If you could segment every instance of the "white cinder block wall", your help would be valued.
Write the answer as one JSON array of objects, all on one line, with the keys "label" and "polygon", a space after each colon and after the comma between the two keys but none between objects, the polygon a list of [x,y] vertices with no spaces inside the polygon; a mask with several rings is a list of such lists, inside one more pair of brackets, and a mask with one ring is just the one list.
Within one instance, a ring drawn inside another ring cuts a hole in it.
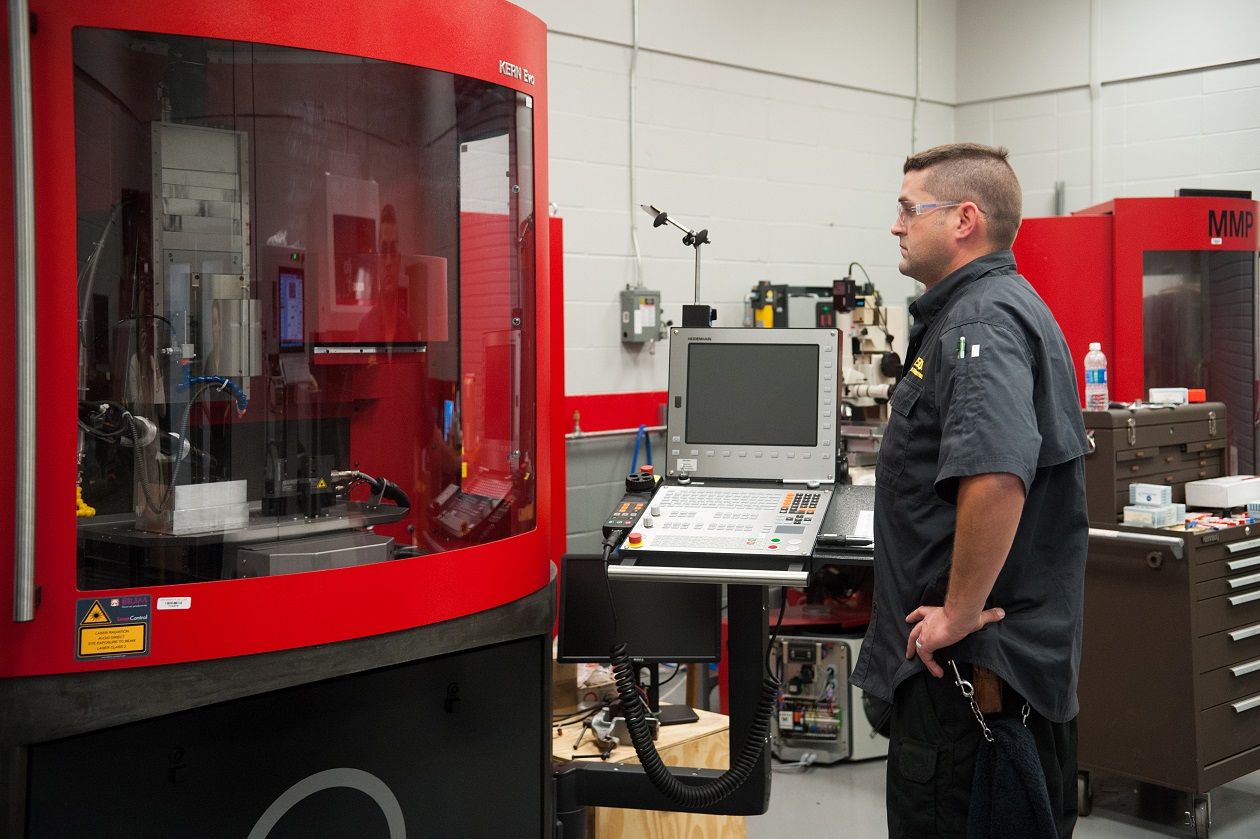
[{"label": "white cinder block wall", "polygon": [[[566,392],[573,395],[665,390],[667,349],[625,348],[619,340],[618,291],[635,283],[662,292],[665,316],[676,321],[693,295],[693,252],[672,229],[655,229],[638,204],[651,203],[713,238],[702,252],[701,300],[716,306],[721,326],[741,324],[744,297],[760,279],[797,285],[825,285],[859,261],[888,301],[900,304],[917,289],[896,271],[896,244],[889,232],[903,158],[913,150],[959,139],[1007,145],[1025,190],[1025,216],[1053,215],[1058,181],[1068,212],[1115,197],[1172,195],[1177,187],[1249,188],[1260,197],[1260,14],[1256,0],[925,0],[786,0],[775,5],[741,0],[637,1],[607,0],[518,0],[549,25],[550,195],[565,225]],[[598,523],[620,494],[620,479],[629,466],[633,437],[611,442],[569,442],[569,546],[585,550],[597,545]],[[631,195],[630,108],[632,83],[635,107],[634,191]],[[637,260],[630,225],[639,235]]]},{"label": "white cinder block wall", "polygon": [[[825,286],[855,260],[863,264],[890,298],[903,301],[913,285],[896,274],[894,241],[888,232],[902,161],[910,148],[914,86],[915,6],[913,0],[872,4],[792,0],[778,5],[736,0],[638,0],[638,57],[632,51],[632,2],[532,2],[523,3],[549,24],[550,196],[565,224],[566,374],[569,394],[655,391],[665,388],[666,354],[625,350],[620,341],[618,291],[639,282],[630,225],[638,234],[643,286],[662,292],[666,317],[679,321],[682,304],[694,298],[694,254],[674,228],[655,229],[638,205],[652,203],[693,229],[708,229],[713,243],[703,247],[700,298],[717,306],[719,325],[739,326],[743,299],[759,280]],[[953,135],[953,1],[928,3],[925,50],[945,72],[926,83],[919,115],[920,144],[948,141]],[[629,118],[632,57],[636,112],[635,195],[630,195]]]},{"label": "white cinder block wall", "polygon": [[[1260,198],[1260,38],[1260,4],[1250,0],[1206,0],[1192,5],[1170,0],[1061,0],[1052,4],[1030,0],[957,0],[958,43],[955,124],[958,139],[1008,145],[1025,191],[1025,217],[1053,215],[1055,182],[1064,182],[1068,212],[1118,197],[1172,196],[1181,187],[1250,190]],[[985,45],[1006,44],[1006,49],[984,49]],[[1091,79],[1096,84],[1097,102],[1091,94]]]}]

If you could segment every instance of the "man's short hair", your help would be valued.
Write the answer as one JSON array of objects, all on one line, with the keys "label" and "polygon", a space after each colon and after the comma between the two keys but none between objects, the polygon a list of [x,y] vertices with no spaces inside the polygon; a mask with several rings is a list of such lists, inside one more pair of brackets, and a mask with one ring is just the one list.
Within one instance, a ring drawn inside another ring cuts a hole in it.
[{"label": "man's short hair", "polygon": [[907,157],[902,173],[925,170],[924,188],[940,201],[973,201],[986,216],[990,242],[999,249],[1009,249],[1014,241],[1022,218],[1022,191],[1018,180],[1008,160],[1008,150],[1004,147],[995,147],[973,143],[956,143],[934,147]]}]

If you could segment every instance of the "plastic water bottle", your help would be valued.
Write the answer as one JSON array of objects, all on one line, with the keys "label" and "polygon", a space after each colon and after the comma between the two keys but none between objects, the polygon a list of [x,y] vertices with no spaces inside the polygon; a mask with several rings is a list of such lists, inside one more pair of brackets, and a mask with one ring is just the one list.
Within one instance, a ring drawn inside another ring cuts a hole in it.
[{"label": "plastic water bottle", "polygon": [[1107,378],[1107,360],[1098,342],[1092,342],[1089,346],[1089,350],[1084,359],[1085,383],[1085,411],[1106,411],[1109,403],[1109,394]]}]

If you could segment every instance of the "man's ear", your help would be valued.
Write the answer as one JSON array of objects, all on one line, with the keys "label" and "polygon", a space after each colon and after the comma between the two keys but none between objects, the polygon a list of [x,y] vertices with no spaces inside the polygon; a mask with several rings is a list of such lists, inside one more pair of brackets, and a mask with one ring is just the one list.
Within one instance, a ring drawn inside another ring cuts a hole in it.
[{"label": "man's ear", "polygon": [[977,205],[973,202],[968,201],[960,205],[956,214],[955,231],[955,237],[960,241],[974,241],[985,236],[985,229],[984,220]]}]

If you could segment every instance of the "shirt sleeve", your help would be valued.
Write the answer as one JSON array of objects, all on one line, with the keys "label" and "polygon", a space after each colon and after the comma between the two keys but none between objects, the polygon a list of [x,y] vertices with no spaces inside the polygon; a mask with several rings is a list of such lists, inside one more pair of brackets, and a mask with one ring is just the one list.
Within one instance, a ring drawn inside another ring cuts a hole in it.
[{"label": "shirt sleeve", "polygon": [[1035,406],[1033,356],[1022,335],[1006,325],[972,322],[944,330],[938,350],[942,362],[937,366],[938,409],[942,433],[935,488],[938,495],[949,503],[955,503],[959,478],[990,473],[1013,473],[1022,479],[1027,493],[1035,474],[1042,441]]}]

